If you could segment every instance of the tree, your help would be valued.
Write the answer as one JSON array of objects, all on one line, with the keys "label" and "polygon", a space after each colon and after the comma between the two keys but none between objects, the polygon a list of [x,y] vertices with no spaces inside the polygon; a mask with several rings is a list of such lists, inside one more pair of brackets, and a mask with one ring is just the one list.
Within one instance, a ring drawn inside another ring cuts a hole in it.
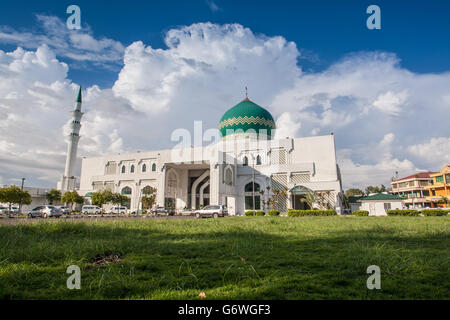
[{"label": "tree", "polygon": [[46,194],[46,198],[50,205],[54,204],[53,203],[53,202],[61,200],[61,193],[60,191],[55,189],[50,189]]},{"label": "tree", "polygon": [[92,204],[99,206],[101,208],[102,216],[103,214],[103,205],[111,202],[113,195],[113,193],[109,190],[103,190],[96,192],[92,193],[91,200],[92,198]]},{"label": "tree", "polygon": [[444,207],[448,207],[449,203],[450,205],[450,200],[449,198],[445,196],[441,196],[439,200],[437,201],[440,203],[442,203],[446,206]]},{"label": "tree", "polygon": [[119,193],[112,193],[110,197],[108,202],[113,204],[117,206],[117,210],[119,214],[120,211],[120,209],[119,207],[123,205],[129,201],[129,198],[126,196]]},{"label": "tree", "polygon": [[142,202],[142,206],[144,210],[147,210],[153,207],[156,202],[156,197],[157,189],[152,187],[147,187],[143,189],[143,196],[141,200]]},{"label": "tree", "polygon": [[374,193],[380,193],[380,188],[377,186],[369,186],[365,188],[365,192],[367,196],[368,195]]},{"label": "tree", "polygon": [[70,208],[73,209],[73,203],[82,204],[84,203],[84,198],[81,196],[75,191],[67,191],[61,198],[61,200],[63,203],[70,204]]},{"label": "tree", "polygon": [[317,196],[315,192],[313,191],[308,191],[305,195],[305,196],[300,199],[301,202],[305,203],[310,207],[308,208],[313,209],[314,204],[317,202]]},{"label": "tree", "polygon": [[360,189],[354,188],[350,188],[352,189],[348,189],[345,193],[345,197],[347,198],[356,196],[360,196],[364,195],[364,192]]},{"label": "tree", "polygon": [[6,187],[0,188],[0,202],[4,202],[9,204],[9,211],[11,214],[11,208],[13,204],[20,204],[18,203],[30,205],[32,200],[31,196],[27,191],[23,191],[22,189],[17,186],[9,186],[11,187]]}]

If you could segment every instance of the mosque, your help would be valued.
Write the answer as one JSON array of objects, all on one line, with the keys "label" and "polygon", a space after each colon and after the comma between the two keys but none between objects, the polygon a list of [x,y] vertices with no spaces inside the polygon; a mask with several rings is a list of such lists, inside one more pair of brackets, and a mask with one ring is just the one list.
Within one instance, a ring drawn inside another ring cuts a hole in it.
[{"label": "mosque", "polygon": [[[109,155],[98,157],[83,158],[78,192],[88,200],[93,192],[106,189],[126,195],[129,199],[128,207],[132,212],[141,208],[141,199],[147,187],[156,188],[156,205],[173,208],[178,211],[197,208],[208,205],[226,205],[230,215],[243,215],[247,209],[266,210],[271,207],[285,213],[288,209],[329,208],[341,212],[343,198],[340,171],[336,161],[335,142],[334,135],[278,139],[274,139],[276,127],[273,117],[267,110],[253,102],[246,95],[245,99],[224,113],[219,123],[220,140],[207,146],[196,146],[154,151]],[[68,150],[65,173],[58,187],[64,191],[75,187],[74,169],[82,115],[81,108],[82,102],[80,89],[73,114],[72,129]],[[313,203],[304,200],[306,195],[313,191],[319,200]]]}]

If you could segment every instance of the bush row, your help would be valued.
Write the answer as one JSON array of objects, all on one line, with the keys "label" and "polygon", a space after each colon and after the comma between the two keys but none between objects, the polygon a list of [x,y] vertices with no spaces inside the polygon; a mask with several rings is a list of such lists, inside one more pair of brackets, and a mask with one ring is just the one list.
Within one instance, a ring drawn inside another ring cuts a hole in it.
[{"label": "bush row", "polygon": [[425,216],[441,216],[448,215],[450,212],[450,210],[444,210],[428,209],[424,209],[420,212]]},{"label": "bush row", "polygon": [[367,216],[369,215],[369,211],[363,210],[356,210],[352,212],[352,215],[357,216]]},{"label": "bush row", "polygon": [[422,214],[425,216],[442,216],[450,214],[450,210],[430,209],[417,210],[409,209],[395,209],[393,210],[389,210],[387,211],[387,215],[392,216],[420,216],[418,215]]},{"label": "bush row", "polygon": [[289,209],[287,213],[289,217],[309,216],[330,216],[337,215],[336,211],[332,210],[299,210]]},{"label": "bush row", "polygon": [[[253,211],[255,210],[248,210],[250,211],[246,211],[245,214],[247,216],[264,216],[266,215],[265,211],[259,210]],[[269,216],[278,216],[280,213],[280,211],[278,210],[269,210],[267,214]]]}]

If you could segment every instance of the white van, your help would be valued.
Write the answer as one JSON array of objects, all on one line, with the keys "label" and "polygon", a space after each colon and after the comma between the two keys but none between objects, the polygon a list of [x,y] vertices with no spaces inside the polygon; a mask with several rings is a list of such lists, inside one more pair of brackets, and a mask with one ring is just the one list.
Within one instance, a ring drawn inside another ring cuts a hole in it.
[{"label": "white van", "polygon": [[122,206],[114,206],[112,207],[108,210],[109,215],[110,214],[126,214],[128,209],[126,208],[128,207]]},{"label": "white van", "polygon": [[97,206],[93,205],[84,205],[82,208],[82,213],[86,214],[84,215],[91,214],[100,214],[101,212],[101,208]]}]

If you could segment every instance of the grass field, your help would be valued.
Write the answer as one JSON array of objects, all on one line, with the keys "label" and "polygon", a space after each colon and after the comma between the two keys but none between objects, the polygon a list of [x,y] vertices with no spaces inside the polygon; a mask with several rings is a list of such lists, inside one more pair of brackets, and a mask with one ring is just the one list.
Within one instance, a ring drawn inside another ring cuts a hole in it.
[{"label": "grass field", "polygon": [[[449,279],[450,217],[308,217],[294,218],[272,217],[240,217],[233,218],[194,220],[163,220],[84,222],[41,221],[0,227],[0,299],[199,299],[199,292],[204,292],[207,299],[450,299]],[[81,290],[68,290],[66,268],[73,263],[81,268]],[[368,265],[378,265],[381,269],[381,290],[368,290],[366,285]]]}]

